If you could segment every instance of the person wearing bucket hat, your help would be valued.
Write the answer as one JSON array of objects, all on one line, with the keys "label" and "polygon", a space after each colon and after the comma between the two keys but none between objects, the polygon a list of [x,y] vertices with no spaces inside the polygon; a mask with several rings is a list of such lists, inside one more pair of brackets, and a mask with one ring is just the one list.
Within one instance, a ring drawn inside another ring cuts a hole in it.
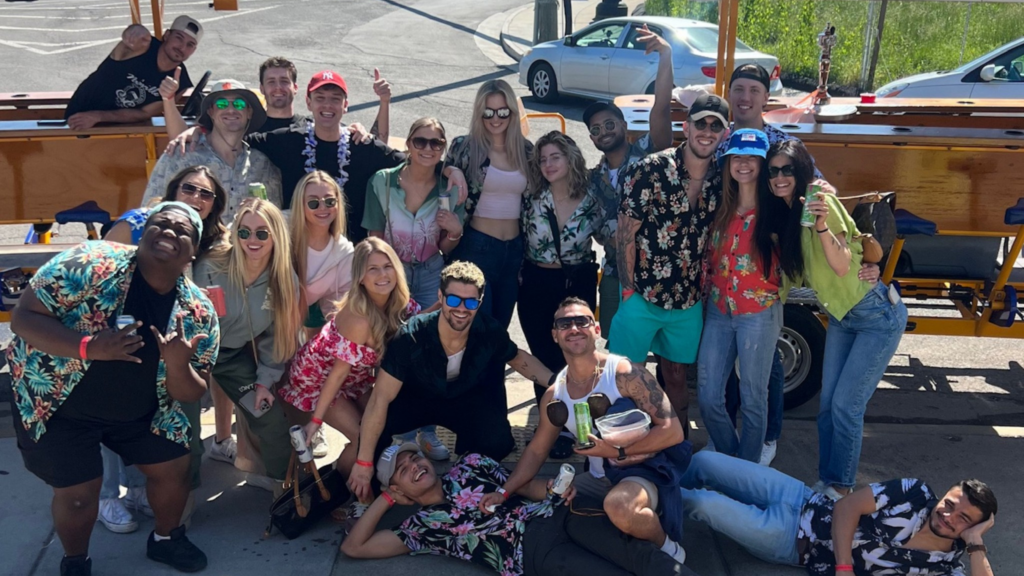
[{"label": "person wearing bucket hat", "polygon": [[100,123],[130,123],[141,122],[160,114],[162,109],[160,88],[165,84],[172,87],[171,92],[176,98],[193,85],[184,63],[194,53],[203,34],[202,24],[188,16],[182,15],[175,19],[161,40],[154,38],[142,24],[132,24],[124,30],[120,41],[110,54],[90,76],[80,84],[69,101],[64,116],[72,130],[86,130]]}]

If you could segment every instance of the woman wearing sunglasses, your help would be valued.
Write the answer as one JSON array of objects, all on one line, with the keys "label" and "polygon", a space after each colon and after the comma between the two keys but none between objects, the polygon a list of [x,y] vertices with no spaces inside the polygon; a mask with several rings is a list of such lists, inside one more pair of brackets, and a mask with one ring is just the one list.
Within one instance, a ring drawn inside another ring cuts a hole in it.
[{"label": "woman wearing sunglasses", "polygon": [[[267,200],[251,199],[242,203],[230,230],[229,245],[216,249],[195,267],[195,281],[200,287],[220,286],[223,291],[226,314],[220,317],[221,346],[213,374],[216,383],[230,398],[244,418],[245,426],[239,425],[240,450],[234,464],[240,469],[258,474],[266,474],[270,478],[251,477],[250,484],[270,489],[284,479],[292,449],[288,433],[289,425],[282,406],[275,404],[272,389],[284,372],[285,364],[296,352],[302,315],[300,310],[299,283],[291,264],[288,229],[281,211]],[[241,440],[248,433],[254,434],[259,441]],[[248,451],[256,453],[251,459]]]},{"label": "woman wearing sunglasses", "polygon": [[[808,186],[813,183],[813,161],[803,144],[796,140],[773,144],[768,154],[768,180],[771,194],[765,199],[769,217],[777,226],[783,274],[782,294],[787,294],[790,287],[804,286],[814,289],[828,316],[818,423],[819,445],[819,479],[813,489],[836,499],[850,492],[855,485],[863,432],[863,419],[867,405],[899,343],[906,327],[907,310],[895,290],[882,283],[863,280],[854,272],[861,268],[864,247],[852,237],[859,234],[854,221],[828,186],[814,197],[807,197]],[[814,227],[801,226],[801,214],[805,203],[815,218]]]},{"label": "woman wearing sunglasses", "polygon": [[[765,170],[765,158],[769,145],[767,135],[758,129],[739,129],[729,136],[728,147],[721,159],[723,178],[722,200],[713,224],[707,259],[706,315],[698,356],[698,390],[700,411],[717,451],[753,462],[760,462],[767,424],[769,376],[784,315],[778,292],[780,283],[777,250],[772,238],[771,220],[766,218],[764,205],[768,185],[762,175]],[[739,386],[743,419],[740,435],[726,411],[726,384],[738,360],[740,377]]]},{"label": "woman wearing sunglasses", "polygon": [[520,235],[520,218],[523,196],[527,188],[527,165],[533,146],[523,135],[520,124],[521,114],[516,96],[509,84],[503,80],[493,80],[484,83],[477,92],[469,134],[454,139],[445,162],[461,169],[470,187],[465,207],[468,223],[464,237],[452,256],[454,260],[468,261],[478,266],[484,273],[486,284],[481,310],[507,328],[511,321],[518,294],[518,273],[523,259],[523,241]]}]

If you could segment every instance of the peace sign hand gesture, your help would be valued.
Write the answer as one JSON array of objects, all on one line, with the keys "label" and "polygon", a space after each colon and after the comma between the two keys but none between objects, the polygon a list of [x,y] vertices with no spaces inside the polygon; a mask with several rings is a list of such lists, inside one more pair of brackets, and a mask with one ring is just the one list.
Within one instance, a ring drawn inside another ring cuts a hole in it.
[{"label": "peace sign hand gesture", "polygon": [[154,325],[149,328],[155,336],[161,357],[167,365],[177,366],[188,365],[199,342],[209,337],[205,334],[198,334],[188,341],[184,337],[183,316],[178,316],[177,321],[177,329],[164,337]]}]

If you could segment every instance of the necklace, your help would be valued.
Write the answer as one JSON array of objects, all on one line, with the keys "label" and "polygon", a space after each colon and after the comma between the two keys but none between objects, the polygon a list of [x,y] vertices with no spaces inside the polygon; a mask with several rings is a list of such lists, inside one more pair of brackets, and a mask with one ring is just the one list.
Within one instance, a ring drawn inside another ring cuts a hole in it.
[{"label": "necklace", "polygon": [[[349,132],[347,127],[342,126],[340,129],[340,137],[338,141],[338,151],[337,156],[339,175],[335,180],[343,191],[349,176],[345,169],[348,165],[350,160],[349,137]],[[303,152],[305,159],[305,172],[310,173],[317,169],[316,160],[316,152],[317,142],[314,129],[314,122],[310,119],[306,120],[307,127],[305,137],[305,146]]]},{"label": "necklace", "polygon": [[593,374],[592,374],[582,382],[577,380],[571,376],[571,372],[567,366],[565,373],[567,382],[584,389],[588,389],[587,395],[594,390],[601,373],[600,361],[595,366]]}]

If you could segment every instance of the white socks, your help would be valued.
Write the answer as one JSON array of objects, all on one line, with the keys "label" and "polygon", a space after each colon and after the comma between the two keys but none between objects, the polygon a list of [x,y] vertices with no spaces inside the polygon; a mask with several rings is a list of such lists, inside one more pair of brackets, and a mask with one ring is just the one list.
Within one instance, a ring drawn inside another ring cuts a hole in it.
[{"label": "white socks", "polygon": [[156,533],[154,530],[153,535],[154,541],[158,542],[168,540],[172,539],[171,538],[170,536],[161,536]]},{"label": "white socks", "polygon": [[661,547],[661,550],[670,556],[674,558],[677,562],[681,564],[685,563],[686,552],[680,545],[670,538],[666,536],[665,541]]}]

